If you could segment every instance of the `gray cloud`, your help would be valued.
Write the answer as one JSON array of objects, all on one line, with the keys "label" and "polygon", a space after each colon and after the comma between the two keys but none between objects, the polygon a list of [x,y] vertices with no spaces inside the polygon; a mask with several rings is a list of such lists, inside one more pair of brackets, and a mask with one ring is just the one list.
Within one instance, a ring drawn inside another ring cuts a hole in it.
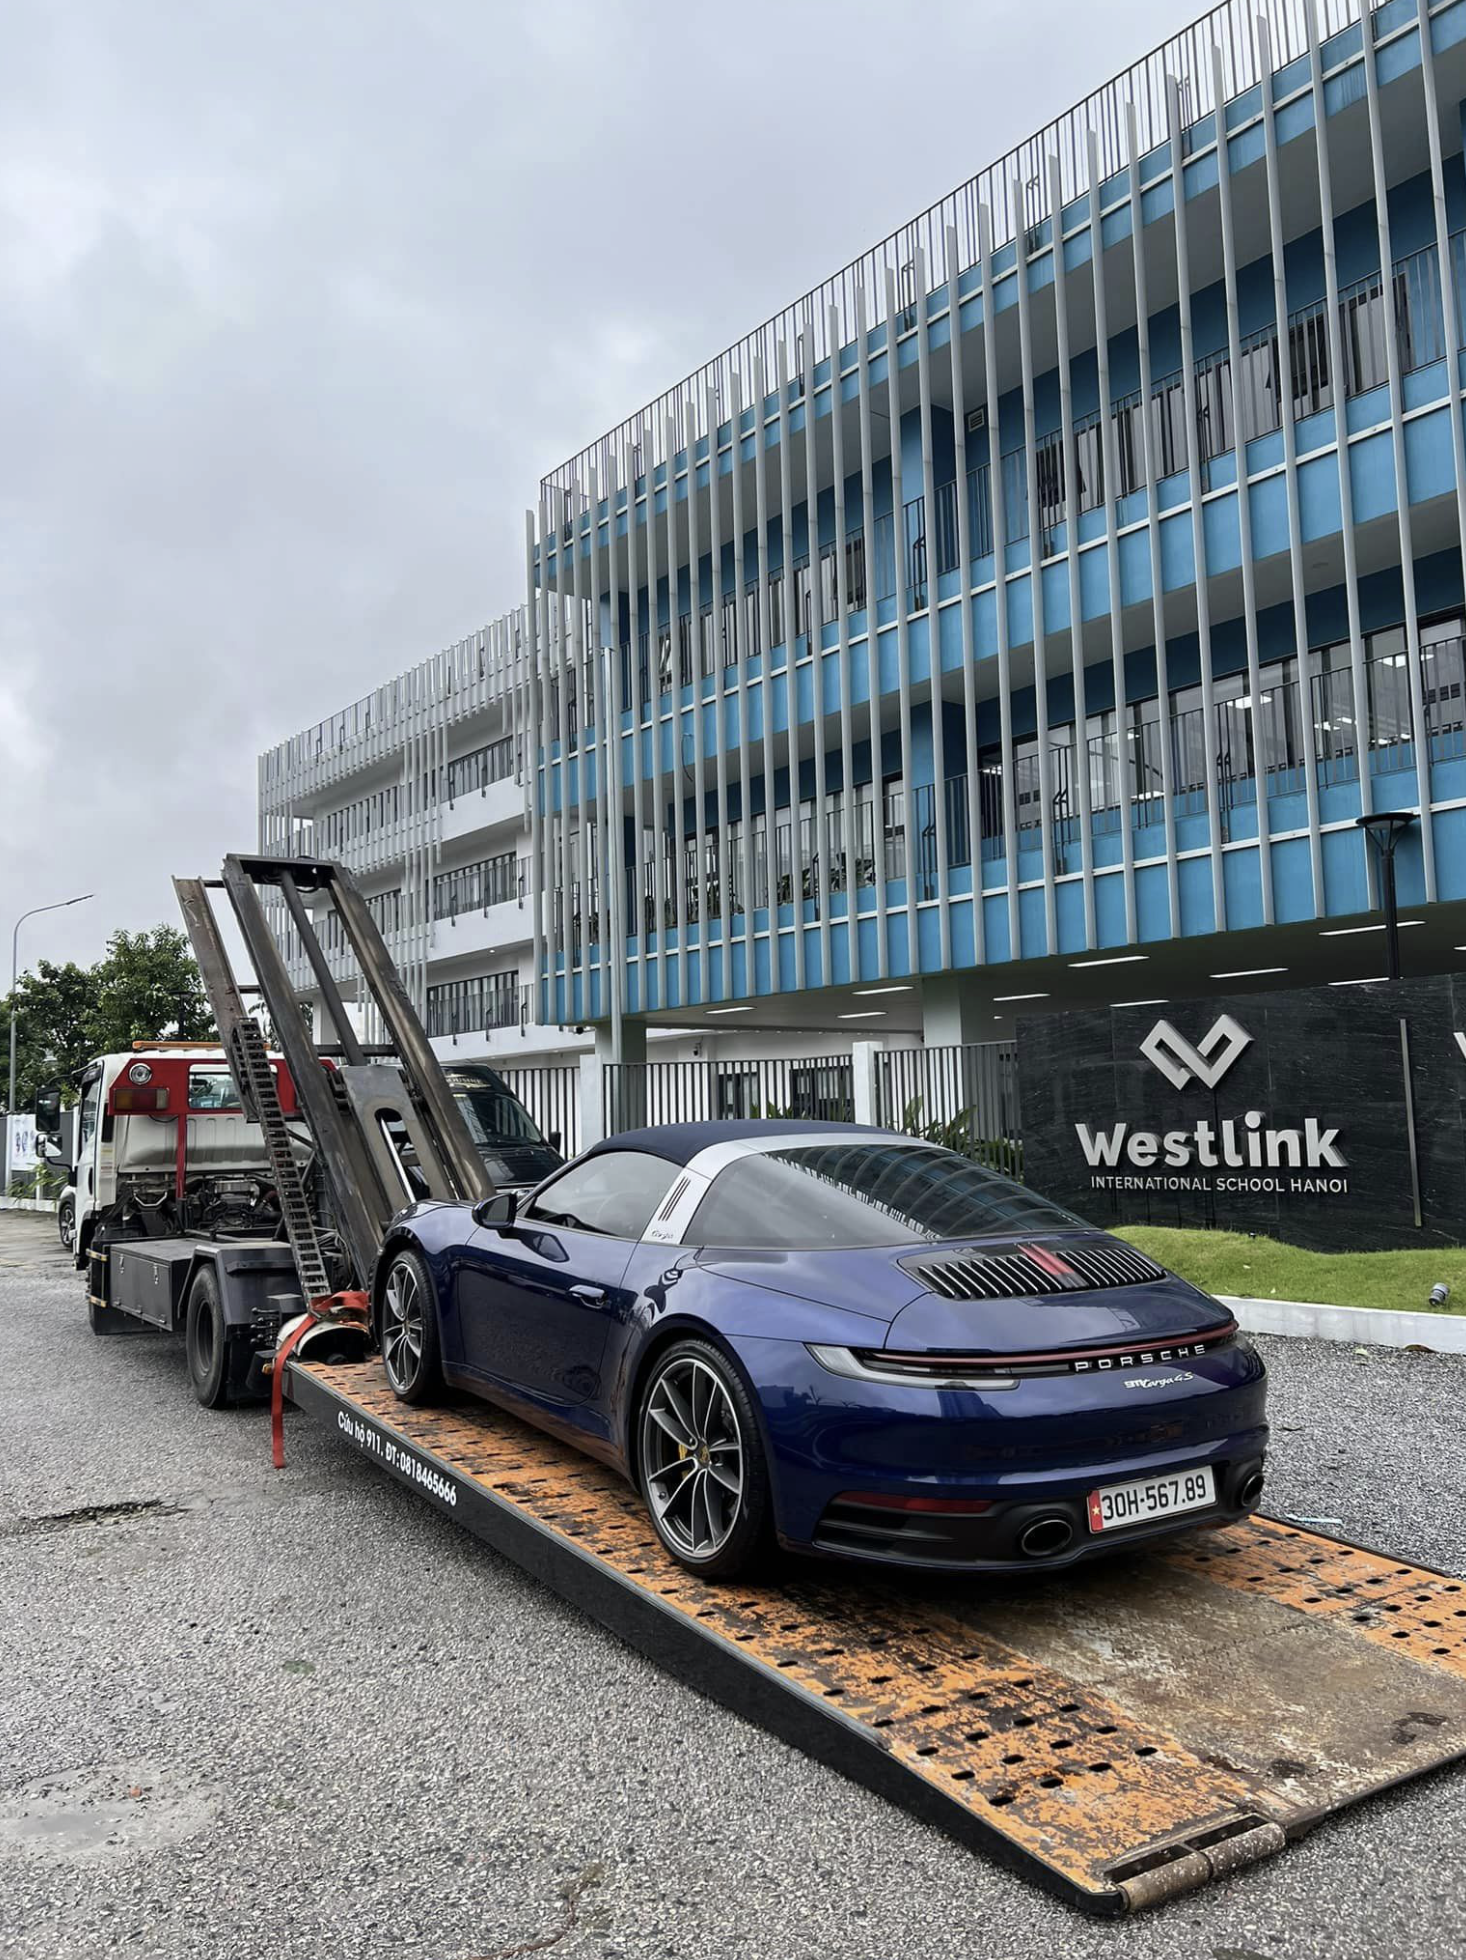
[{"label": "gray cloud", "polygon": [[0,936],[24,908],[92,888],[96,901],[27,928],[21,956],[95,957],[108,930],[173,918],[169,874],[207,869],[253,839],[257,753],[520,599],[524,513],[542,473],[1182,24],[1164,0],[1049,0],[1020,9],[934,0],[919,9],[754,0],[727,10],[665,0],[516,5],[368,0],[271,8],[204,0],[9,0],[0,92]]}]

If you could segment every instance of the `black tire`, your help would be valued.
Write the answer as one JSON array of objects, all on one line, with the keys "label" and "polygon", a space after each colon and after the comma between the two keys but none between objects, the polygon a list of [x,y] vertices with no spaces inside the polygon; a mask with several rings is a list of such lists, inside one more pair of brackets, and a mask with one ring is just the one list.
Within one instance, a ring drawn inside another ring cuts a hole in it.
[{"label": "black tire", "polygon": [[238,1340],[227,1329],[217,1277],[211,1266],[202,1265],[195,1274],[189,1292],[185,1317],[185,1347],[190,1381],[197,1399],[204,1408],[219,1409],[229,1405],[236,1387],[239,1368]]},{"label": "black tire", "polygon": [[405,1248],[395,1253],[386,1267],[380,1283],[377,1331],[388,1381],[398,1399],[412,1406],[436,1400],[444,1392],[436,1297],[426,1266],[418,1253]]},{"label": "black tire", "polygon": [[74,1196],[69,1195],[62,1198],[58,1205],[57,1221],[58,1233],[62,1246],[69,1252],[74,1252],[76,1225],[76,1212]]},{"label": "black tire", "polygon": [[[771,1538],[770,1477],[756,1414],[740,1375],[715,1345],[703,1339],[687,1338],[658,1353],[646,1381],[636,1413],[633,1446],[637,1480],[659,1540],[678,1563],[705,1579],[745,1578],[768,1557]],[[662,1419],[675,1404],[675,1389],[690,1376],[694,1381],[691,1430],[686,1444],[670,1434]],[[727,1487],[732,1445],[727,1439],[729,1415],[736,1433],[738,1489]],[[709,1383],[709,1397],[699,1417],[695,1384],[699,1378]],[[705,1535],[698,1525],[699,1479]],[[710,1392],[712,1381],[721,1391],[721,1402]]]}]

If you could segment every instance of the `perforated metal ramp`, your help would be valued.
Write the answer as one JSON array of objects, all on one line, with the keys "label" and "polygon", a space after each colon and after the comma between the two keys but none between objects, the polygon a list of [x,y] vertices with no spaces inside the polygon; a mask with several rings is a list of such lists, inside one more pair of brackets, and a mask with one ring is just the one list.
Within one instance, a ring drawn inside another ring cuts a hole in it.
[{"label": "perforated metal ramp", "polygon": [[931,1584],[813,1563],[766,1587],[704,1585],[664,1555],[633,1492],[604,1467],[479,1404],[416,1411],[396,1402],[379,1368],[290,1364],[288,1396],[400,1480],[672,1671],[754,1721],[1094,1913],[1135,1911],[1275,1853],[1334,1809],[1466,1755],[1466,1582],[1266,1520],[1177,1539],[1168,1551],[1115,1559],[1068,1578]]}]

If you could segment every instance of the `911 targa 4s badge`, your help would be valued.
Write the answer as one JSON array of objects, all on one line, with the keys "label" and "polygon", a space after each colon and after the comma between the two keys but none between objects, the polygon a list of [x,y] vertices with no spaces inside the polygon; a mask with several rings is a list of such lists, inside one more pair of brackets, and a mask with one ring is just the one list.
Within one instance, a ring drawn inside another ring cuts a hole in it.
[{"label": "911 targa 4s badge", "polygon": [[[916,1139],[855,1125],[769,1121],[662,1126],[607,1138],[546,1179],[524,1200],[503,1193],[476,1206],[419,1203],[398,1216],[386,1237],[373,1288],[374,1322],[390,1384],[405,1402],[431,1401],[447,1385],[487,1399],[615,1467],[641,1491],[662,1544],[686,1567],[710,1578],[745,1573],[773,1540],[796,1551],[892,1565],[976,1572],[1063,1565],[1167,1533],[1234,1520],[1261,1498],[1267,1438],[1264,1365],[1223,1307],[1128,1245],[967,1158]],[[1165,1423],[1144,1422],[1143,1396],[1164,1395]]]}]

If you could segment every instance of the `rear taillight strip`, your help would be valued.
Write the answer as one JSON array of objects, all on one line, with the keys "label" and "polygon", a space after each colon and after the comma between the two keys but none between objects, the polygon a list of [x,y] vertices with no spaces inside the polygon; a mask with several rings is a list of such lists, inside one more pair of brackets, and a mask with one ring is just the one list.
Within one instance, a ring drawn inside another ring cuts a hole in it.
[{"label": "rear taillight strip", "polygon": [[908,1377],[1008,1378],[1019,1374],[1107,1372],[1128,1367],[1163,1365],[1201,1356],[1228,1344],[1238,1335],[1237,1323],[1233,1322],[1201,1335],[1174,1337],[1140,1346],[1069,1349],[1016,1355],[978,1356],[969,1354],[872,1350],[855,1350],[856,1360],[891,1371],[905,1371]]}]

